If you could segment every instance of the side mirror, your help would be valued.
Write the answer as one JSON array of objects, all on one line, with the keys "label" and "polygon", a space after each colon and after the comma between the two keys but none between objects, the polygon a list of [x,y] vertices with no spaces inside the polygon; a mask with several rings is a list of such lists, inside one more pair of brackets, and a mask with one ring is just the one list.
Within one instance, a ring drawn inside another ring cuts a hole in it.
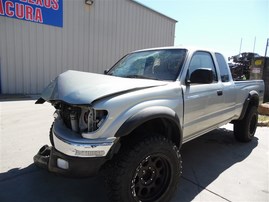
[{"label": "side mirror", "polygon": [[190,83],[207,84],[212,83],[214,80],[213,71],[210,69],[205,68],[201,68],[199,69],[198,69],[193,72],[192,73],[189,80],[190,80]]}]

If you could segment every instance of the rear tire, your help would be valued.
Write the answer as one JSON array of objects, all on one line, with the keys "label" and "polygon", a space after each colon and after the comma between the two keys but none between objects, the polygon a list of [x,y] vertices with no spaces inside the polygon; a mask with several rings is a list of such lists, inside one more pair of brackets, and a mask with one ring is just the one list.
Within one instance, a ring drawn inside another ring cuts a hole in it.
[{"label": "rear tire", "polygon": [[235,122],[234,125],[234,135],[237,140],[241,142],[248,142],[252,140],[256,131],[258,120],[258,116],[257,107],[253,106],[246,111],[245,117],[241,120]]},{"label": "rear tire", "polygon": [[154,201],[169,201],[172,197],[177,188],[180,176],[182,172],[181,159],[178,148],[169,140],[162,136],[156,135],[158,136],[150,136],[137,142],[132,142],[133,145],[123,146],[117,155],[112,159],[105,175],[109,198],[113,201],[124,202],[141,201],[145,202]]}]

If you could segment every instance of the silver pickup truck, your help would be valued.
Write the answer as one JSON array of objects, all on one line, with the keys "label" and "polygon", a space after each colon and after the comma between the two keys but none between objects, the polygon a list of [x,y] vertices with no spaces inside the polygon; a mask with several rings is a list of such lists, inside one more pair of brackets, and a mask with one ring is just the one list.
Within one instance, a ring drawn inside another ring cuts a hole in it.
[{"label": "silver pickup truck", "polygon": [[126,55],[110,69],[105,71],[105,75],[74,71],[68,71],[61,74],[46,88],[36,103],[50,102],[55,108],[54,120],[49,135],[52,146],[43,146],[34,158],[34,162],[39,166],[47,168],[49,171],[71,176],[91,176],[100,172],[105,176],[109,197],[113,201],[169,201],[176,189],[182,170],[182,164],[180,149],[182,144],[228,123],[234,123],[234,135],[237,140],[243,142],[251,141],[255,133],[258,118],[257,107],[263,102],[264,84],[262,80],[244,81],[233,81],[229,68],[223,56],[219,53],[201,49],[167,47],[136,51]]}]

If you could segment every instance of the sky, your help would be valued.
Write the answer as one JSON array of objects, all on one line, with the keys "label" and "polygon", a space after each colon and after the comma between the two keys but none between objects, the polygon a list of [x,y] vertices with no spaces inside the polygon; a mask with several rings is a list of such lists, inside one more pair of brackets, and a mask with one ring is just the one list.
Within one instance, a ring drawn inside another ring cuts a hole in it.
[{"label": "sky", "polygon": [[[207,48],[223,53],[226,58],[230,56],[239,54],[241,52],[254,52],[264,56],[265,54],[266,43],[269,36],[269,0],[135,0],[138,2],[178,21],[176,25],[174,46],[191,46]],[[269,48],[268,46],[267,56],[269,56]]]}]

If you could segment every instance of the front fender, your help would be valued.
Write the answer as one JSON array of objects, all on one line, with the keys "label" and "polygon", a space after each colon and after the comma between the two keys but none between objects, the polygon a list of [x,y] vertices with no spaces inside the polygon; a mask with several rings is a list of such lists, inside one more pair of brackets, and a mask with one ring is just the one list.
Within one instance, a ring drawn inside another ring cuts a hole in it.
[{"label": "front fender", "polygon": [[175,126],[177,131],[178,131],[179,137],[178,136],[179,141],[179,145],[181,145],[182,141],[182,134],[181,130],[180,121],[175,111],[174,111],[170,108],[162,106],[153,106],[142,110],[138,112],[132,116],[127,119],[118,130],[115,135],[115,137],[122,137],[127,135],[137,128],[141,125],[151,120],[160,118],[168,120]]}]

